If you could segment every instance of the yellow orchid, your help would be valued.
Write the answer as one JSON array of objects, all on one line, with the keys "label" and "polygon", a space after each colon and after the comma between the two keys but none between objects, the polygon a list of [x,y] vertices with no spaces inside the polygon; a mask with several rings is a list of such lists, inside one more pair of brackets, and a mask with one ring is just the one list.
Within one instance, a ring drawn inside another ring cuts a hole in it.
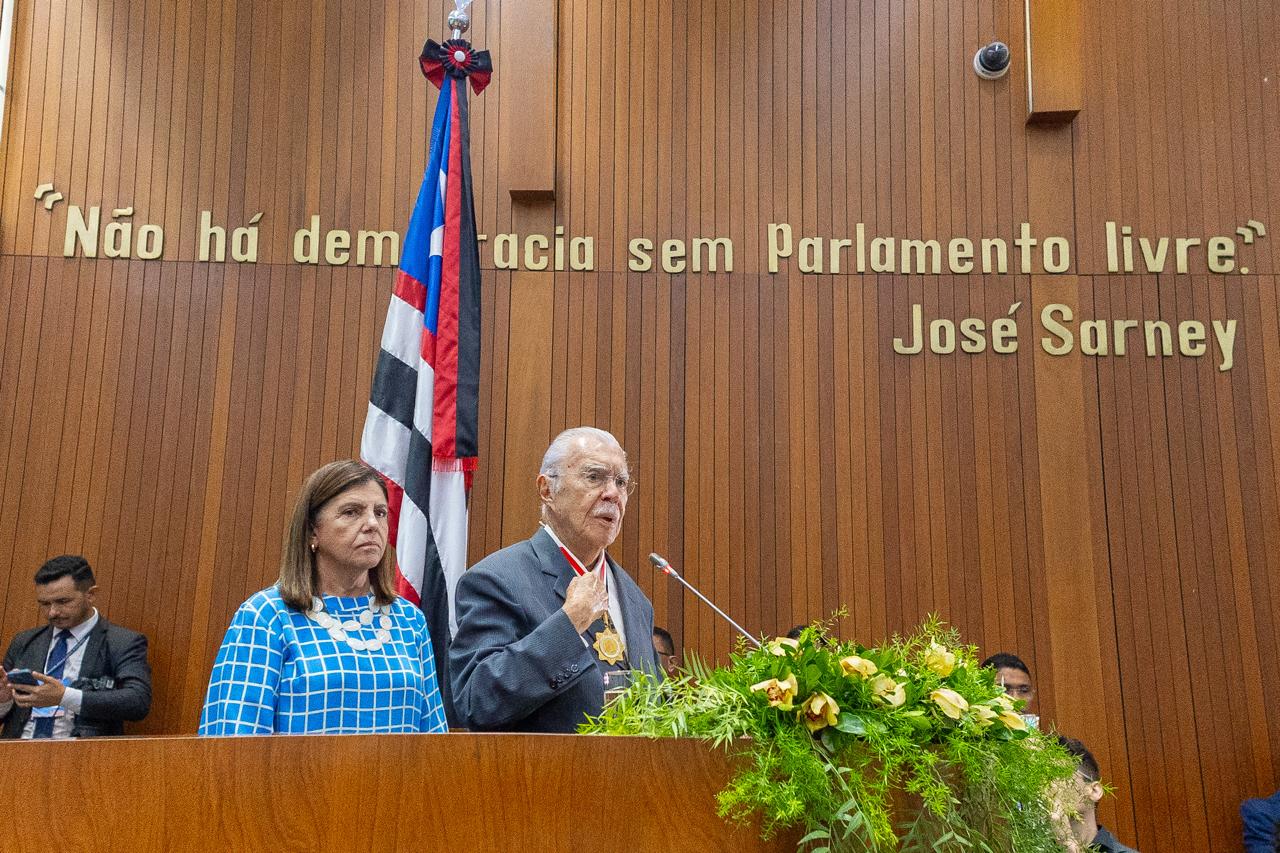
[{"label": "yellow orchid", "polygon": [[942,711],[945,715],[954,720],[959,720],[965,711],[970,707],[966,699],[954,690],[947,688],[940,688],[930,692],[930,698]]},{"label": "yellow orchid", "polygon": [[801,718],[810,732],[814,732],[837,723],[839,714],[839,706],[828,694],[817,692],[807,698],[801,708]]},{"label": "yellow orchid", "polygon": [[904,686],[888,676],[879,675],[871,683],[872,690],[877,700],[892,707],[899,707],[905,703],[906,695]]},{"label": "yellow orchid", "polygon": [[1013,712],[1015,709],[1014,701],[1004,692],[989,701],[993,706],[997,707],[1002,711]]},{"label": "yellow orchid", "polygon": [[840,665],[845,675],[858,675],[864,678],[868,678],[874,675],[878,672],[878,668],[874,662],[856,655],[851,655],[840,659]]},{"label": "yellow orchid", "polygon": [[981,728],[987,728],[998,718],[998,714],[988,705],[974,705],[970,707],[974,715],[976,721]]},{"label": "yellow orchid", "polygon": [[798,691],[798,684],[794,675],[788,674],[786,678],[782,680],[774,678],[759,682],[751,687],[752,691],[763,691],[771,707],[776,707],[785,710],[791,710],[793,706],[793,701]]},{"label": "yellow orchid", "polygon": [[1021,732],[1027,731],[1027,725],[1024,719],[1018,714],[1012,711],[1003,711],[998,714],[998,718],[1009,730]]},{"label": "yellow orchid", "polygon": [[766,645],[766,649],[772,654],[778,656],[785,656],[787,647],[793,650],[799,650],[799,641],[786,637],[778,637],[771,641]]},{"label": "yellow orchid", "polygon": [[926,652],[924,658],[926,666],[941,678],[946,678],[954,671],[956,663],[956,655],[937,643],[932,643]]}]

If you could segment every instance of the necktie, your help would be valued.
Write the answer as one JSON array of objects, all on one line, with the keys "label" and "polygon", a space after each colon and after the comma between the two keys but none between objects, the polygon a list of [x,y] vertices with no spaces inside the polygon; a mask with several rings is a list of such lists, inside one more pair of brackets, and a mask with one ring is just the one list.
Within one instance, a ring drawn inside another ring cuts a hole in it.
[{"label": "necktie", "polygon": [[[64,629],[57,634],[49,659],[54,665],[48,668],[45,674],[52,678],[62,678],[68,656],[69,640],[71,636],[71,632]],[[53,717],[42,717],[36,720],[33,738],[51,738],[55,721]]]}]

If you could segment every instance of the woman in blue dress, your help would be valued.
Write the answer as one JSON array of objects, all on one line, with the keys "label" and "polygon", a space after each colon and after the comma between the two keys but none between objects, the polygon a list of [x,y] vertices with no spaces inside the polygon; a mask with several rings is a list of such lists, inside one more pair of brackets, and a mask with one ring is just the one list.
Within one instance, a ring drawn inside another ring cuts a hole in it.
[{"label": "woman in blue dress", "polygon": [[199,728],[201,736],[282,733],[373,733],[446,732],[447,728],[426,621],[420,610],[395,594],[395,558],[388,544],[388,499],[384,483],[376,472],[359,462],[348,460],[325,465],[308,478],[298,497],[287,533],[278,583],[250,597],[236,612],[215,661]]}]

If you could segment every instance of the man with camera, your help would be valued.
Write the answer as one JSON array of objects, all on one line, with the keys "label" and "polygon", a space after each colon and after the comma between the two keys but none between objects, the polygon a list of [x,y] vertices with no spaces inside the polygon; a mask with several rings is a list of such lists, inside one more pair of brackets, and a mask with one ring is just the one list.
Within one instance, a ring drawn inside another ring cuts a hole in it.
[{"label": "man with camera", "polygon": [[35,574],[36,597],[48,624],[18,634],[5,653],[0,671],[0,739],[35,739],[123,735],[123,722],[142,720],[149,712],[151,700],[151,674],[147,659],[147,640],[142,634],[108,623],[93,606],[97,587],[92,569],[83,556],[63,555],[47,561]]}]

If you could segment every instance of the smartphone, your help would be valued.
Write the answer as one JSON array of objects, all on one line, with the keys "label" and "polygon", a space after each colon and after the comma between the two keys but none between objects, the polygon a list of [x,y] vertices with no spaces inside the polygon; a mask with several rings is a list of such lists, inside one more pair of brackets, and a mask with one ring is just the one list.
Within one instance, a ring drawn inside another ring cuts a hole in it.
[{"label": "smartphone", "polygon": [[41,684],[35,677],[31,671],[27,669],[16,669],[5,673],[10,684],[24,686],[37,687]]}]

